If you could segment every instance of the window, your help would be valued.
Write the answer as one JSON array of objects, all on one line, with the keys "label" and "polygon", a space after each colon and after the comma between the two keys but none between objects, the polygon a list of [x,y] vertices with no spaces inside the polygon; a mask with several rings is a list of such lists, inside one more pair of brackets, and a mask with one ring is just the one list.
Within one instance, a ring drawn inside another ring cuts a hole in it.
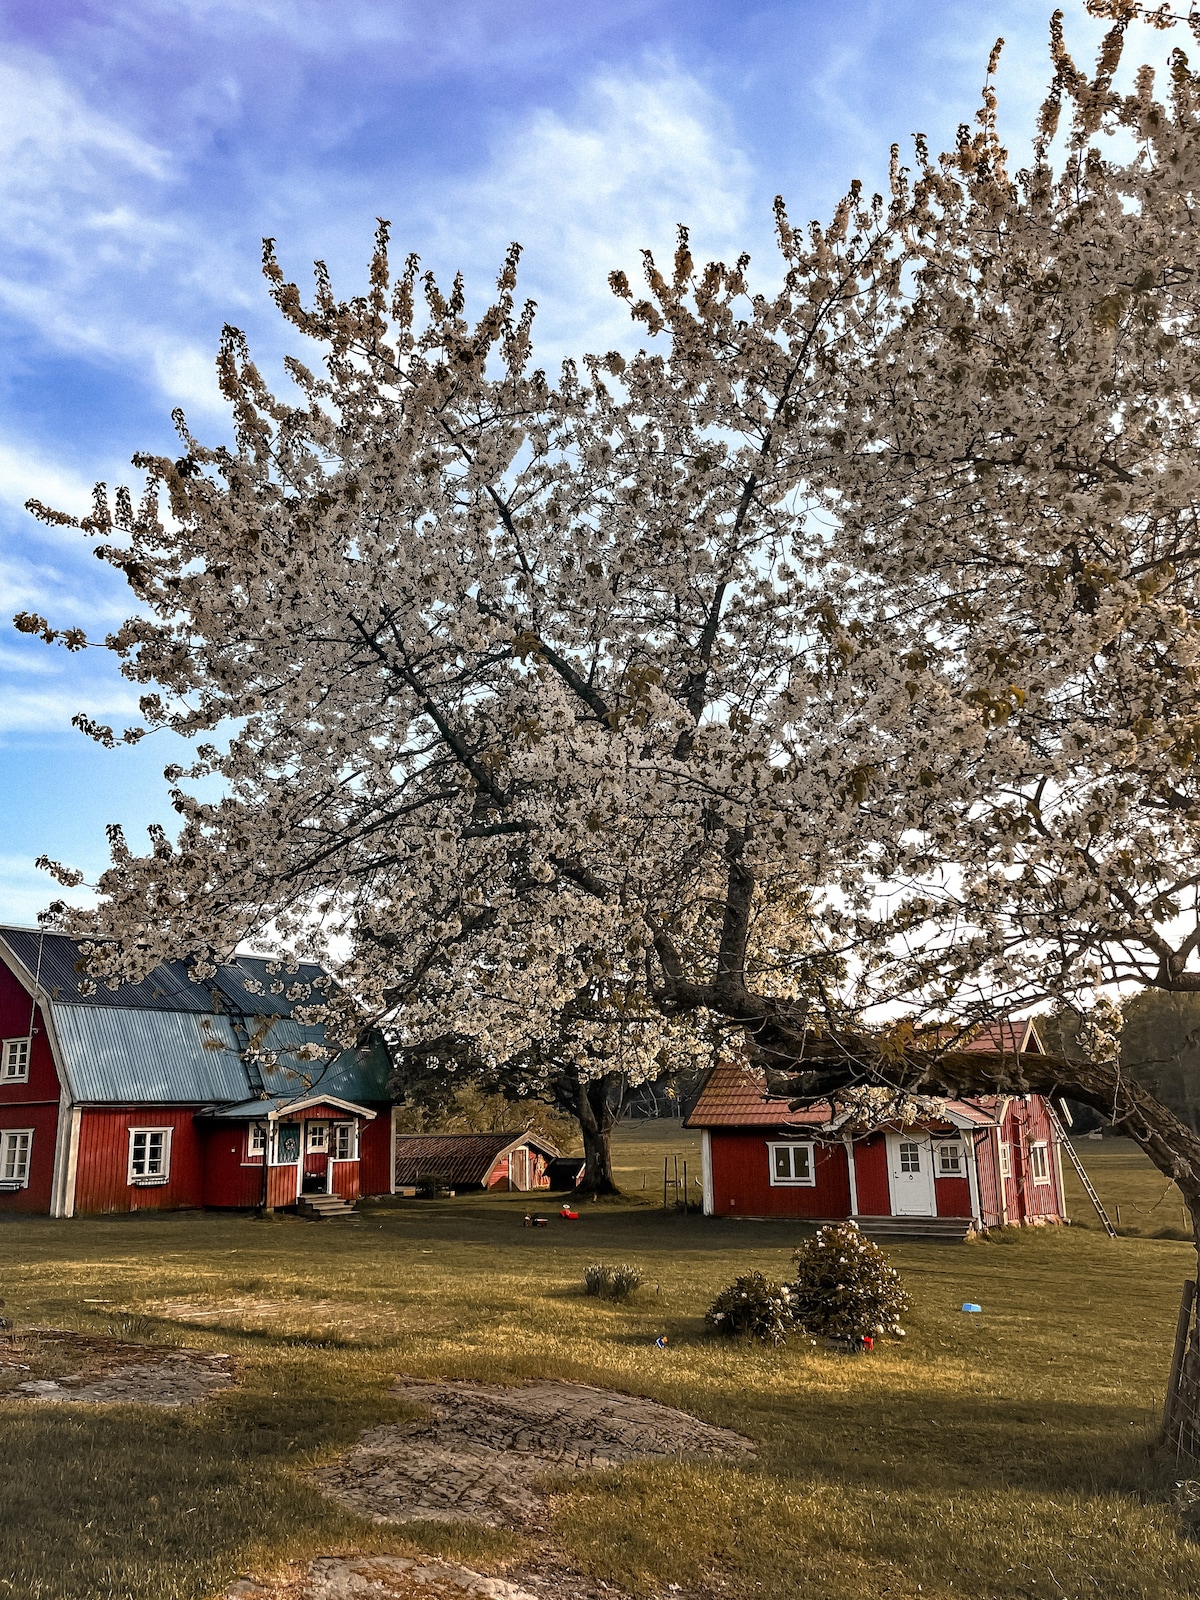
[{"label": "window", "polygon": [[769,1148],[771,1185],[798,1185],[815,1186],[815,1174],[812,1144],[771,1144]]},{"label": "window", "polygon": [[311,1154],[327,1152],[329,1145],[329,1125],[324,1122],[309,1121],[306,1125],[306,1152]]},{"label": "window", "polygon": [[963,1146],[958,1143],[943,1143],[938,1146],[938,1175],[942,1177],[960,1177],[964,1175]]},{"label": "window", "polygon": [[28,1082],[31,1041],[29,1037],[4,1039],[0,1059],[0,1083]]},{"label": "window", "polygon": [[139,1185],[165,1184],[169,1179],[171,1138],[172,1130],[168,1128],[130,1129],[130,1140],[128,1180],[130,1184]]},{"label": "window", "polygon": [[920,1154],[920,1144],[914,1141],[901,1141],[899,1147],[899,1167],[902,1174],[920,1173],[921,1169]]},{"label": "window", "polygon": [[1050,1176],[1047,1144],[1044,1141],[1030,1145],[1030,1170],[1035,1184],[1050,1184]]},{"label": "window", "polygon": [[1001,1176],[1006,1179],[1011,1177],[1011,1158],[1010,1145],[1006,1142],[1001,1142],[999,1146],[1000,1172]]},{"label": "window", "polygon": [[265,1154],[267,1146],[267,1129],[265,1123],[251,1123],[248,1128],[247,1135],[247,1160],[252,1161],[261,1161]]},{"label": "window", "polygon": [[333,1125],[333,1159],[338,1160],[357,1160],[356,1141],[356,1124],[348,1122]]},{"label": "window", "polygon": [[0,1130],[0,1189],[11,1190],[28,1186],[33,1130],[29,1129]]}]

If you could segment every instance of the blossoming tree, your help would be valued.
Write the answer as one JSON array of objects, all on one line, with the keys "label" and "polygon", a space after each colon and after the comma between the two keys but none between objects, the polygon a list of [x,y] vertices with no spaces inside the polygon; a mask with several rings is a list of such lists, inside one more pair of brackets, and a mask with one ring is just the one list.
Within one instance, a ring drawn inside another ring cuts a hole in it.
[{"label": "blossoming tree", "polygon": [[[696,264],[684,231],[669,271],[646,256],[644,293],[612,276],[647,338],[638,354],[580,358],[552,379],[532,361],[532,311],[517,302],[515,248],[485,314],[470,321],[460,280],[446,294],[409,259],[395,276],[381,223],[365,296],[339,301],[322,267],[309,305],[266,247],[264,266],[278,308],[323,353],[320,371],[291,360],[292,391],[272,393],[235,329],[224,333],[218,369],[235,425],[232,446],[202,444],[179,415],[179,459],[143,458],[145,494],[99,491],[83,530],[130,583],[138,613],[105,642],[144,691],[141,727],[86,730],[106,742],[168,727],[197,743],[192,765],[168,770],[182,830],[137,856],[117,829],[96,912],[70,916],[76,930],[115,937],[91,954],[97,982],[187,952],[203,967],[251,935],[333,961],[339,986],[319,1003],[336,1033],[381,1021],[410,1060],[498,1076],[513,1087],[576,1086],[591,1185],[612,1186],[606,1139],[620,1085],[719,1030],[734,1032],[790,1093],[867,1099],[1028,1088],[1070,1092],[1119,1118],[1200,1212],[1200,1141],[1112,1064],[1101,999],[1087,1064],[992,1058],[954,1048],[962,1029],[1012,1006],[1102,996],[1122,980],[1200,989],[1197,841],[1197,345],[1195,204],[1200,181],[1198,82],[1177,53],[1165,103],[1145,68],[1128,94],[1113,87],[1132,8],[1123,8],[1091,78],[1074,67],[1054,21],[1055,78],[1029,165],[1012,175],[996,129],[994,91],[950,155],[894,162],[886,200],[852,189],[827,226],[798,231],[778,204],[779,281],[753,289],[748,262]],[[78,649],[88,641],[25,615],[17,625]],[[216,777],[222,798],[203,801],[188,784]]]}]

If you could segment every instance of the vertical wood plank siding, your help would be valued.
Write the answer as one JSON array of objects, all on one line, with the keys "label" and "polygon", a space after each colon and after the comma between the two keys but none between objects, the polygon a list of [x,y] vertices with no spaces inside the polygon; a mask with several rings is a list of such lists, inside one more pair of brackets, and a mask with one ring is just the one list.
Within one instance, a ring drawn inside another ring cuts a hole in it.
[{"label": "vertical wood plank siding", "polygon": [[386,1194],[391,1191],[391,1127],[390,1106],[372,1106],[378,1112],[373,1121],[360,1123],[359,1174],[360,1193],[365,1196]]},{"label": "vertical wood plank siding", "polygon": [[202,1133],[202,1158],[204,1177],[204,1206],[218,1208],[257,1208],[263,1204],[263,1164],[261,1158],[251,1162],[246,1161],[247,1132],[248,1124],[239,1122],[209,1124]]},{"label": "vertical wood plank siding", "polygon": [[360,1161],[337,1161],[332,1163],[332,1179],[331,1186],[332,1192],[351,1202],[356,1201],[364,1191],[360,1189]]},{"label": "vertical wood plank siding", "polygon": [[[84,1108],[81,1117],[75,1203],[76,1215],[196,1207],[203,1205],[203,1186],[199,1137],[192,1110],[152,1106],[129,1109]],[[165,1184],[152,1186],[131,1185],[127,1179],[131,1128],[172,1128],[169,1181]]]},{"label": "vertical wood plank siding", "polygon": [[859,1214],[865,1216],[890,1216],[891,1211],[886,1142],[883,1134],[877,1133],[854,1143]]},{"label": "vertical wood plank siding", "polygon": [[978,1175],[981,1220],[984,1227],[999,1226],[1002,1220],[1000,1203],[995,1134],[992,1129],[978,1131],[973,1136]]},{"label": "vertical wood plank siding", "polygon": [[782,1216],[831,1218],[849,1216],[850,1199],[846,1153],[843,1144],[814,1146],[816,1185],[773,1186],[770,1181],[768,1141],[759,1129],[751,1133],[715,1128],[711,1130],[714,1214],[757,1217]]},{"label": "vertical wood plank siding", "polygon": [[4,964],[0,963],[0,1039],[32,1037],[28,1082],[0,1085],[0,1129],[33,1129],[28,1186],[20,1190],[0,1193],[0,1215],[9,1212],[47,1213],[51,1210],[55,1148],[57,1135],[60,1087],[41,1010],[32,1008],[28,993]]}]

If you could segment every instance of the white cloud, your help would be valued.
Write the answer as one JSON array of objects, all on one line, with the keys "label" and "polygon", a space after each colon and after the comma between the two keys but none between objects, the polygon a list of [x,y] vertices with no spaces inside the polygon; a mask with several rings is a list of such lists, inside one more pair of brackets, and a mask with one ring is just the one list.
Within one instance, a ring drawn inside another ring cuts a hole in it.
[{"label": "white cloud", "polygon": [[84,906],[94,903],[94,897],[87,889],[64,890],[47,875],[35,869],[29,859],[10,855],[0,855],[0,923],[8,925],[35,926],[37,916],[51,901],[61,899],[72,905]]},{"label": "white cloud", "polygon": [[732,137],[724,107],[694,78],[667,65],[650,66],[639,76],[603,74],[593,79],[569,114],[539,108],[507,130],[495,145],[487,168],[443,202],[442,216],[454,219],[438,254],[465,256],[474,273],[494,275],[508,242],[515,237],[523,245],[522,289],[539,301],[538,350],[559,355],[629,339],[628,311],[612,298],[606,279],[614,267],[640,273],[642,248],[650,247],[662,259],[674,250],[676,224],[688,224],[698,258],[737,252],[744,244],[749,165]]}]

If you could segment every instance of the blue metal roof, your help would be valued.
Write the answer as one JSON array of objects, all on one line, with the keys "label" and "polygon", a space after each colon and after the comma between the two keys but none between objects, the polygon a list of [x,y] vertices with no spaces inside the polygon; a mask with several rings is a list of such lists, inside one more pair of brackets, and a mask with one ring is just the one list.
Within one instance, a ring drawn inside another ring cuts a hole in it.
[{"label": "blue metal roof", "polygon": [[70,1089],[75,1100],[94,1103],[191,1104],[245,1100],[250,1090],[234,1032],[226,1017],[84,1005],[52,1005],[52,1016]]},{"label": "blue metal roof", "polygon": [[[114,1104],[185,1104],[240,1103],[261,1094],[289,1100],[315,1089],[356,1103],[387,1100],[391,1063],[380,1036],[363,1049],[343,1051],[331,1061],[302,1059],[294,1053],[302,1046],[323,1044],[323,1028],[294,1021],[286,991],[295,983],[310,985],[324,975],[320,967],[305,963],[293,974],[271,974],[267,958],[238,956],[203,985],[188,978],[186,960],[162,963],[140,982],[83,995],[79,942],[64,935],[0,926],[0,939],[51,999],[50,1011],[62,1050],[69,1089],[78,1101]],[[266,993],[250,994],[244,986],[247,979],[261,984]],[[283,986],[285,993],[271,994],[271,986]],[[321,1001],[318,990],[308,1003]]]}]

